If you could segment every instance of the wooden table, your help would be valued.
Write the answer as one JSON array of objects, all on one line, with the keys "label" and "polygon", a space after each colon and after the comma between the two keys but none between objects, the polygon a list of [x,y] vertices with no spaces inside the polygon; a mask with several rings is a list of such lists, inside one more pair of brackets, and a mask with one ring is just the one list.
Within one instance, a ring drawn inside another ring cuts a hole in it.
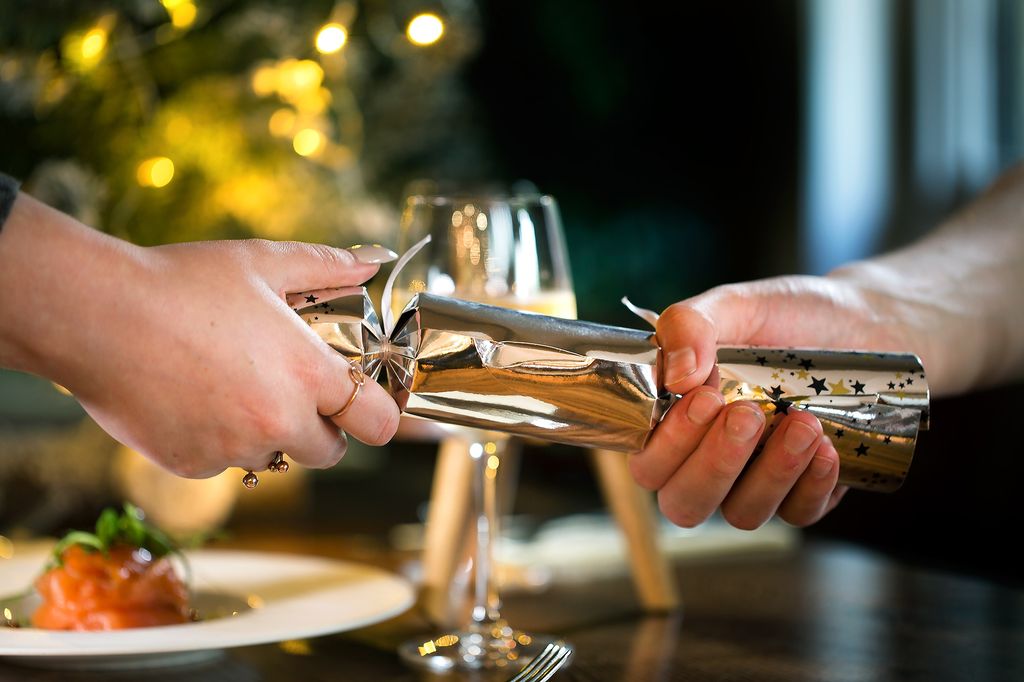
[{"label": "wooden table", "polygon": [[[812,542],[791,551],[693,560],[675,566],[684,603],[683,611],[659,617],[641,615],[629,577],[572,585],[557,585],[540,594],[510,594],[504,610],[512,624],[562,635],[578,647],[573,666],[557,674],[553,682],[706,680],[813,681],[957,680],[998,681],[1024,680],[1024,591],[992,582],[912,568],[852,545]],[[76,673],[36,670],[0,663],[0,681],[187,680],[201,682],[360,680],[375,682],[473,678],[454,676],[434,678],[405,668],[393,651],[399,642],[429,629],[414,610],[392,621],[357,631],[296,642],[234,649],[218,661],[197,668],[127,673]],[[290,544],[263,539],[281,551],[304,551],[358,559],[394,566],[397,559],[357,544],[343,551],[329,550],[323,540],[293,537]]]}]

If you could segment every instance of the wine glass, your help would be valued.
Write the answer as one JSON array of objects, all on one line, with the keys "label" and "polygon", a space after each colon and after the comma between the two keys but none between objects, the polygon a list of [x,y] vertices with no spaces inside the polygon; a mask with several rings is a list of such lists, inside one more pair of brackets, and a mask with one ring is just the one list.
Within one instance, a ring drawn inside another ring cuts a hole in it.
[{"label": "wine glass", "polygon": [[[396,284],[394,306],[398,311],[413,294],[422,291],[495,305],[575,319],[576,307],[557,203],[548,195],[519,193],[504,195],[408,194],[403,211],[400,247],[404,250],[429,234],[432,241],[406,265]],[[403,658],[414,665],[436,671],[459,670],[513,670],[523,666],[556,639],[512,628],[500,613],[501,602],[494,569],[495,543],[499,535],[499,474],[503,471],[502,456],[509,444],[508,435],[465,427],[445,426],[450,438],[461,438],[473,462],[472,527],[475,533],[473,604],[469,620],[461,629],[407,642],[399,648]]]}]

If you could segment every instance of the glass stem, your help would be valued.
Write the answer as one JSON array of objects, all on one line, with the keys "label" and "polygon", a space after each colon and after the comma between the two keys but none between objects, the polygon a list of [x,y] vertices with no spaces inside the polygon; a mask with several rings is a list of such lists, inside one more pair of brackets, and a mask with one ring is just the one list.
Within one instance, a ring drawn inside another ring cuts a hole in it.
[{"label": "glass stem", "polygon": [[476,463],[474,481],[474,506],[477,539],[475,562],[474,604],[472,614],[472,630],[490,640],[502,629],[500,611],[501,606],[495,566],[495,544],[499,535],[497,504],[497,477],[500,465],[500,439],[475,444]]}]

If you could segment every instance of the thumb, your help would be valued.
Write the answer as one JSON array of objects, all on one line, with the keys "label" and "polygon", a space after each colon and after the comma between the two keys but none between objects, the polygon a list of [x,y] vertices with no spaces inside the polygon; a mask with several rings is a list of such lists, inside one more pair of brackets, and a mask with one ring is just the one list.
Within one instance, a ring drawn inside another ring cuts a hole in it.
[{"label": "thumb", "polygon": [[266,241],[254,256],[254,263],[269,284],[278,292],[287,293],[358,285],[366,281],[376,273],[380,263],[394,260],[394,253],[382,247],[366,247],[345,249],[314,243],[287,241]]},{"label": "thumb", "polygon": [[717,345],[721,342],[744,344],[749,337],[748,305],[744,297],[733,290],[735,286],[727,285],[671,305],[660,315],[657,326],[657,336],[665,354],[664,380],[666,388],[682,395],[706,382],[716,362]]},{"label": "thumb", "polygon": [[667,388],[677,394],[684,394],[705,382],[714,366],[717,334],[713,321],[686,301],[670,305],[660,316],[657,323],[657,337],[664,354],[664,383]]}]

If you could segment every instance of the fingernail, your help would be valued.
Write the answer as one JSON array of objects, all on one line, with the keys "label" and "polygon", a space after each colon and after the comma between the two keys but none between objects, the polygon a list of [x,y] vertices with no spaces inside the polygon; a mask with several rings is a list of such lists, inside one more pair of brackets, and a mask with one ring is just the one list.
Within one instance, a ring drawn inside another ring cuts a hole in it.
[{"label": "fingernail", "polygon": [[803,453],[817,440],[818,435],[809,425],[797,421],[789,423],[784,439],[784,446],[787,451],[791,453]]},{"label": "fingernail", "polygon": [[727,435],[738,441],[747,441],[754,437],[760,429],[762,424],[762,415],[760,411],[748,406],[738,406],[729,411],[725,426]]},{"label": "fingernail", "polygon": [[835,461],[833,458],[820,455],[815,455],[812,460],[810,467],[812,475],[818,478],[824,478],[830,474],[833,470]]},{"label": "fingernail", "polygon": [[688,419],[698,425],[705,425],[709,423],[716,417],[723,405],[723,400],[717,392],[703,390],[695,395],[691,401],[687,411]]},{"label": "fingernail", "polygon": [[358,244],[346,248],[360,263],[373,264],[378,264],[391,262],[397,259],[398,255],[393,251],[379,244],[370,244],[368,245]]},{"label": "fingernail", "polygon": [[665,384],[672,384],[680,382],[696,371],[696,355],[694,350],[689,347],[669,351],[666,355]]}]

